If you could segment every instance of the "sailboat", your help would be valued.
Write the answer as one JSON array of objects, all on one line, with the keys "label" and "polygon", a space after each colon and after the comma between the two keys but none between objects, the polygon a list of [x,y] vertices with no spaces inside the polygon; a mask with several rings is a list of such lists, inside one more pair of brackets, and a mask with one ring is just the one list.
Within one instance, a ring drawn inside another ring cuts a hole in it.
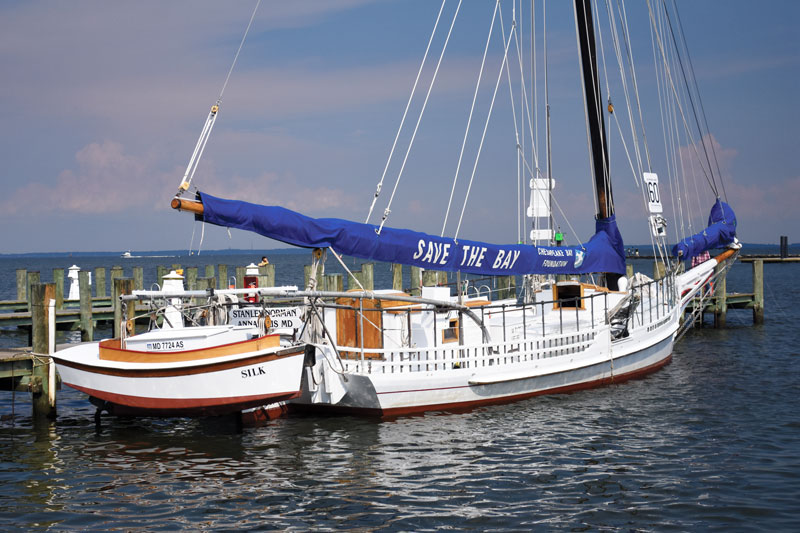
[{"label": "sailboat", "polygon": [[[378,225],[338,219],[315,219],[280,206],[265,206],[234,199],[223,199],[197,190],[194,199],[185,198],[197,163],[194,157],[171,204],[176,209],[191,212],[203,223],[249,231],[286,243],[314,250],[312,272],[322,267],[328,251],[338,259],[343,255],[463,275],[520,276],[524,281],[520,295],[493,301],[485,295],[467,294],[459,282],[453,295],[450,287],[422,287],[419,297],[395,290],[317,291],[313,274],[305,291],[260,290],[262,303],[272,298],[301,300],[306,310],[302,339],[313,357],[306,361],[300,397],[288,403],[296,408],[388,416],[507,402],[539,395],[575,391],[636,378],[658,370],[670,361],[675,341],[688,325],[681,322],[686,306],[736,257],[740,246],[735,238],[736,220],[732,208],[718,196],[711,211],[708,227],[668,248],[666,226],[657,174],[648,169],[639,176],[646,200],[654,250],[666,265],[658,280],[627,272],[623,241],[616,223],[592,7],[590,0],[575,0],[574,9],[596,200],[595,233],[586,242],[571,246],[553,246],[552,227],[544,231],[551,241],[540,244],[542,229],[533,228],[530,243],[499,245],[384,226],[389,208]],[[532,207],[540,203],[533,193],[552,195],[552,178],[531,170],[531,217],[542,218]],[[194,154],[201,154],[220,106],[213,107]],[[726,250],[687,269],[684,262],[720,247]],[[516,25],[503,37],[507,55]],[[650,12],[655,31],[663,33]]]},{"label": "sailboat", "polygon": [[[738,255],[735,214],[718,194],[707,227],[669,247],[658,176],[637,156],[637,180],[644,196],[655,255],[663,260],[663,271],[654,278],[628,272],[623,241],[616,219],[596,48],[594,11],[589,0],[575,0],[574,13],[580,54],[586,124],[596,202],[595,231],[584,243],[557,246],[552,218],[554,180],[540,171],[537,157],[523,154],[519,137],[512,151],[531,186],[527,216],[532,220],[529,240],[512,244],[497,244],[440,235],[387,226],[388,205],[379,224],[334,218],[316,219],[285,208],[217,197],[198,189],[189,197],[192,180],[220,110],[221,97],[213,104],[171,207],[194,214],[202,223],[249,231],[312,251],[312,268],[308,286],[184,291],[182,286],[123,296],[123,303],[149,303],[164,321],[154,321],[150,331],[126,337],[122,326],[120,338],[59,352],[55,357],[65,383],[88,393],[103,409],[134,414],[201,414],[244,411],[254,418],[271,408],[393,416],[437,410],[461,409],[595,387],[644,376],[669,364],[675,342],[691,323],[682,321],[684,310]],[[342,255],[455,274],[457,285],[414,287],[412,291],[358,287],[347,291],[319,291],[316,283],[330,254],[346,268]],[[469,276],[502,276],[522,279],[520,294],[493,298],[492,294],[468,289]],[[666,61],[663,72],[664,96],[672,98],[673,114],[686,101],[672,94],[677,89]],[[497,84],[509,62],[509,50],[517,27],[513,16],[511,27],[503,33],[504,57]],[[286,327],[278,318],[289,309],[302,309],[302,325]],[[651,16],[659,50],[664,58],[663,15]],[[245,313],[256,322],[238,326],[235,317]],[[704,258],[705,251],[725,248],[715,257]],[[371,215],[383,183],[382,177],[369,211]],[[496,1],[492,21],[493,27],[502,4]],[[625,92],[632,122],[632,96]]]}]

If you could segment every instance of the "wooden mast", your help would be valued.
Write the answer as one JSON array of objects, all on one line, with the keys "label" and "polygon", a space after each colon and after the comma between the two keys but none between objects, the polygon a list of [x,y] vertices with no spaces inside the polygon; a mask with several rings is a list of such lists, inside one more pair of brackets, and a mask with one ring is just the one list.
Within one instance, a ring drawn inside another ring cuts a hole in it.
[{"label": "wooden mast", "polygon": [[590,0],[575,0],[576,30],[579,44],[587,123],[598,208],[597,217],[601,219],[607,218],[614,214],[613,198],[609,176],[607,141],[605,135],[604,121],[596,54],[594,30]]}]

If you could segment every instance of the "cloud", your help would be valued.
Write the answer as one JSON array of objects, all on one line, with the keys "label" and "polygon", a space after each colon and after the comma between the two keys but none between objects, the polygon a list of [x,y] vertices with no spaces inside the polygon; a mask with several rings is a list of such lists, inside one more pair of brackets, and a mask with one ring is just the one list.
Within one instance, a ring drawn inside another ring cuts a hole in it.
[{"label": "cloud", "polygon": [[113,213],[141,207],[152,207],[159,197],[167,197],[165,191],[173,187],[174,179],[167,180],[167,174],[154,171],[147,157],[139,157],[126,154],[121,144],[110,141],[89,144],[76,153],[75,158],[78,168],[74,170],[67,169],[61,172],[52,186],[39,182],[29,183],[10,194],[0,205],[0,209],[9,214],[33,212],[71,212],[83,214],[98,214]]}]

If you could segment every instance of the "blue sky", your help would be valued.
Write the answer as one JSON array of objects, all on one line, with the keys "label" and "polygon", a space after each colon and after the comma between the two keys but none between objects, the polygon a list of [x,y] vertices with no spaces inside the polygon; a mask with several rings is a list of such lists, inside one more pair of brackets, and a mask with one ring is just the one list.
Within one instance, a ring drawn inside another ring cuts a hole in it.
[{"label": "blue sky", "polygon": [[[0,226],[0,252],[188,249],[195,228],[195,248],[201,231],[189,217],[168,208],[210,107],[216,99],[255,2],[32,2],[0,2],[0,67],[2,71],[3,126],[0,132]],[[263,1],[227,89],[216,125],[194,183],[214,195],[287,206],[314,217],[337,217],[363,221],[385,164],[440,3],[433,0],[381,1],[360,0],[283,2]],[[798,138],[800,78],[800,2],[775,0],[768,3],[692,1],[678,3],[730,203],[738,213],[740,239],[747,242],[777,242],[779,234],[800,241]],[[439,234],[441,228],[494,2],[465,1],[386,224]],[[547,3],[554,176],[557,200],[570,217],[567,240],[587,240],[593,230],[593,209],[572,8],[569,2]],[[515,143],[507,85],[502,83],[459,236],[501,243],[517,241]],[[647,7],[642,3],[629,1],[629,20],[654,171],[666,180],[664,150],[655,91]],[[611,156],[618,216],[626,243],[649,242],[641,201],[617,137],[611,137]],[[457,219],[501,56],[501,45],[495,34],[468,149],[456,193]],[[270,248],[283,246],[260,236],[208,226],[202,248]],[[402,138],[376,210],[383,212],[412,128]],[[457,2],[449,0],[431,58],[435,61]],[[690,202],[701,207],[695,221],[705,219],[712,198],[706,189]],[[415,102],[406,127],[414,125],[421,99]],[[503,16],[508,27],[512,4],[503,2]],[[622,106],[622,94],[612,88],[615,105]],[[446,234],[452,235],[457,221],[451,215]],[[527,33],[530,15],[523,11],[523,32]]]}]

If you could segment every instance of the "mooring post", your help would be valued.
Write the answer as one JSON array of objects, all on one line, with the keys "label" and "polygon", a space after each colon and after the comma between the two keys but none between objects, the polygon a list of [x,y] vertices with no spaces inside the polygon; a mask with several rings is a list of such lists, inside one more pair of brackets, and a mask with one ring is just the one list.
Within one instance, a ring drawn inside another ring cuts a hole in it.
[{"label": "mooring post", "polygon": [[410,294],[414,296],[421,296],[420,288],[422,284],[421,273],[421,267],[411,266],[410,271],[410,282],[411,286],[410,290]]},{"label": "mooring post", "polygon": [[361,281],[364,286],[366,290],[370,291],[374,290],[374,263],[363,263],[361,270],[363,276]]},{"label": "mooring post", "polygon": [[81,342],[91,342],[93,338],[92,300],[91,287],[89,281],[89,271],[81,271],[78,273],[79,279],[80,317]]},{"label": "mooring post", "polygon": [[229,288],[229,283],[227,277],[227,265],[222,264],[218,264],[217,270],[218,274],[218,282],[217,286],[221,289],[225,289]]},{"label": "mooring post", "polygon": [[182,269],[181,264],[172,264],[171,266],[171,270],[178,271]]},{"label": "mooring post", "polygon": [[163,279],[169,272],[168,268],[166,266],[160,265],[158,266],[157,267],[157,281],[159,288],[163,288]]},{"label": "mooring post", "polygon": [[237,266],[235,270],[236,283],[235,281],[236,288],[244,288],[244,278],[246,271],[246,267]]},{"label": "mooring post", "polygon": [[53,278],[55,285],[55,293],[56,309],[63,309],[64,295],[64,268],[53,268]]},{"label": "mooring post", "polygon": [[658,280],[662,279],[665,275],[666,269],[665,263],[661,261],[655,261],[654,266],[653,276],[654,280]]},{"label": "mooring post", "polygon": [[626,277],[630,279],[631,278],[633,277],[634,273],[633,269],[633,265],[629,263],[630,264],[626,264]]},{"label": "mooring post", "polygon": [[198,267],[187,267],[185,271],[185,275],[186,285],[187,290],[196,290],[196,284],[198,277]]},{"label": "mooring post", "polygon": [[55,368],[49,356],[54,351],[55,315],[55,284],[36,284],[30,286],[31,306],[33,367],[31,386],[34,419],[54,418],[56,414],[55,381]]},{"label": "mooring post", "polygon": [[402,264],[392,264],[392,290],[403,291],[403,283]]},{"label": "mooring post", "polygon": [[266,265],[258,267],[259,271],[259,287],[275,287],[275,264],[268,264]]},{"label": "mooring post", "polygon": [[139,266],[133,267],[133,271],[134,289],[137,290],[144,290],[143,281],[144,277],[143,276],[143,267]]},{"label": "mooring post", "polygon": [[[122,308],[122,303],[120,299],[121,295],[131,294],[133,290],[133,280],[130,278],[114,278],[112,290],[112,305],[114,309],[114,317],[113,330],[114,338],[120,338],[121,334],[121,327],[127,327],[127,323],[123,326],[121,323],[123,317]],[[135,315],[135,302],[131,301],[128,305],[127,320],[132,322]]]},{"label": "mooring post", "polygon": [[215,270],[214,265],[206,265],[205,268],[205,277],[215,277]]},{"label": "mooring post", "polygon": [[100,298],[106,298],[106,269],[103,267],[96,267],[94,273],[95,297]]},{"label": "mooring post", "polygon": [[366,291],[366,286],[364,283],[362,271],[358,270],[352,270],[348,276],[348,290],[359,289],[359,291],[362,285]]},{"label": "mooring post", "polygon": [[764,320],[764,309],[763,266],[763,259],[757,259],[752,262],[753,282],[753,291],[754,295],[753,308],[753,318],[754,324],[763,324]]},{"label": "mooring post", "polygon": [[333,274],[325,275],[323,279],[324,290],[328,291],[339,292],[344,292],[344,277],[342,273],[335,273]]},{"label": "mooring post", "polygon": [[27,269],[16,269],[16,276],[17,300],[26,301],[27,299]]},{"label": "mooring post", "polygon": [[40,272],[36,271],[32,271],[27,273],[27,284],[26,282],[28,296],[27,300],[28,307],[28,311],[31,312],[32,302],[31,286],[40,283]]},{"label": "mooring post", "polygon": [[112,287],[113,287],[115,278],[116,279],[124,277],[124,271],[122,266],[116,265],[111,268],[110,274],[110,278]]},{"label": "mooring post", "polygon": [[427,269],[422,272],[422,286],[427,287],[434,287],[438,285],[438,273],[434,270],[429,270]]},{"label": "mooring post", "polygon": [[715,283],[715,304],[714,317],[715,327],[722,328],[726,325],[727,304],[726,281],[726,276],[724,270],[724,264],[721,264],[714,268],[718,274]]}]

